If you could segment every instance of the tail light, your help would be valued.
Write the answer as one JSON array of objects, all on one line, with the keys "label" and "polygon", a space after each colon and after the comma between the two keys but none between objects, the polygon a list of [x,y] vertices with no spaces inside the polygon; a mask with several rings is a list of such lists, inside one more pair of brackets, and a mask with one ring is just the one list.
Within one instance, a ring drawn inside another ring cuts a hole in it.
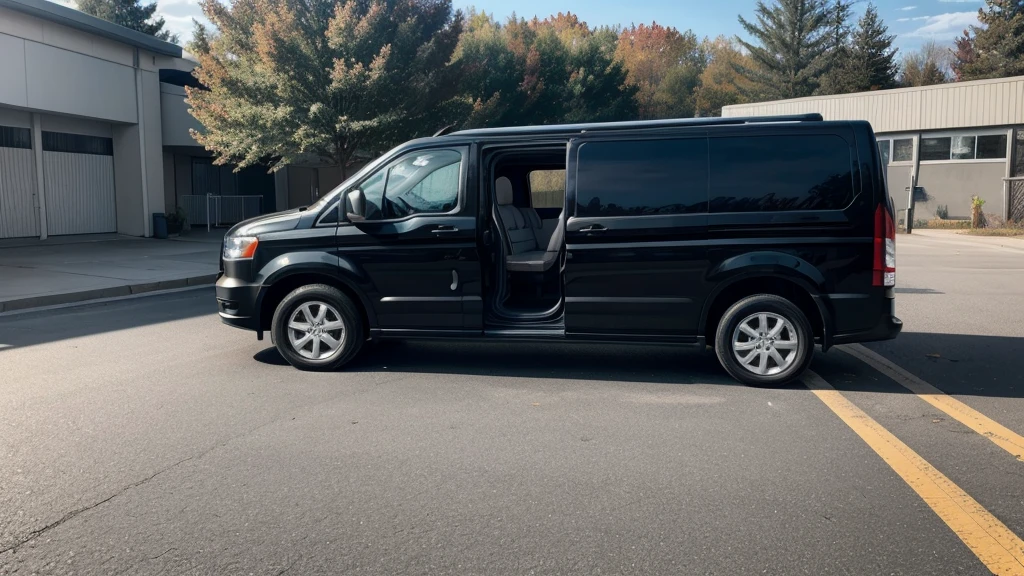
[{"label": "tail light", "polygon": [[895,228],[893,217],[884,204],[879,204],[875,212],[874,233],[874,247],[873,286],[891,287],[895,286]]}]

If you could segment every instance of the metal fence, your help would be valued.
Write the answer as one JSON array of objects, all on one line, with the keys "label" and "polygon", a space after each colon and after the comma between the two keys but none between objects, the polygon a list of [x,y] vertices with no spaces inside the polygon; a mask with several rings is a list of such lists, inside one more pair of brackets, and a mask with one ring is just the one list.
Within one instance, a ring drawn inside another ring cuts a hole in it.
[{"label": "metal fence", "polygon": [[1019,223],[1024,223],[1024,176],[1005,179],[1007,188],[1007,219]]},{"label": "metal fence", "polygon": [[234,224],[262,213],[262,196],[225,196],[208,194],[206,195],[184,195],[179,197],[180,205],[183,210],[190,225],[195,226],[207,225],[207,228]]}]

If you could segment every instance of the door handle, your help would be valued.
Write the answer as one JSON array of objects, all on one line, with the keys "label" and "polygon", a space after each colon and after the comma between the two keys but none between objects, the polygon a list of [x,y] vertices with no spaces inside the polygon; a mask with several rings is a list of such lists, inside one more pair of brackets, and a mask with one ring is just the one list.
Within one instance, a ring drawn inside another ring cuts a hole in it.
[{"label": "door handle", "polygon": [[442,225],[434,228],[431,232],[435,234],[454,233],[459,232],[459,229],[454,226]]},{"label": "door handle", "polygon": [[454,291],[458,288],[459,278],[456,270],[452,269],[452,283],[450,287],[451,290]]},{"label": "door handle", "polygon": [[597,224],[593,225],[587,226],[579,229],[578,231],[581,232],[589,233],[604,232],[608,230],[604,226]]}]

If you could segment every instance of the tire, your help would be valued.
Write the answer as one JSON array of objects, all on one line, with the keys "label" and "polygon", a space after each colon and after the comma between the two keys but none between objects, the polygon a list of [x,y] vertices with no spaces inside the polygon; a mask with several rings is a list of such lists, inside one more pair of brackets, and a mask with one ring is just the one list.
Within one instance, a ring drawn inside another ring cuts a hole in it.
[{"label": "tire", "polygon": [[[775,295],[761,294],[745,298],[732,305],[724,314],[719,322],[715,338],[715,351],[721,365],[733,378],[747,385],[773,387],[783,386],[798,378],[806,370],[812,358],[814,349],[813,331],[805,314],[789,300]],[[762,314],[768,329],[763,331]]]},{"label": "tire", "polygon": [[[349,297],[336,288],[323,284],[310,284],[298,288],[287,295],[277,307],[273,316],[271,330],[272,341],[282,356],[293,366],[301,370],[320,371],[336,370],[349,362],[356,356],[364,345],[365,337],[361,313]],[[303,325],[305,330],[294,328]]]}]

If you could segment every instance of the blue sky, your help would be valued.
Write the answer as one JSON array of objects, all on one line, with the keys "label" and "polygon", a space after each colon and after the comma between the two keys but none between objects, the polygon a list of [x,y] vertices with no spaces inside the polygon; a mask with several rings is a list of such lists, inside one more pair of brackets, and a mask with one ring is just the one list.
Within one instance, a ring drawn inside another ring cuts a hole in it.
[{"label": "blue sky", "polygon": [[[743,32],[737,21],[737,14],[752,17],[756,0],[647,0],[634,2],[613,0],[452,0],[457,8],[475,7],[502,20],[513,12],[524,17],[545,16],[558,11],[575,13],[590,25],[644,23],[656,22],[681,29],[692,29],[698,36],[737,35]],[[874,0],[890,32],[897,35],[897,45],[904,50],[913,50],[929,39],[948,44],[968,25],[977,23],[976,15],[982,0]],[[197,0],[157,0],[159,13],[166,19],[168,28],[181,34],[183,41],[191,37],[191,18],[202,18]],[[859,14],[868,3],[863,0],[854,7]]]}]

